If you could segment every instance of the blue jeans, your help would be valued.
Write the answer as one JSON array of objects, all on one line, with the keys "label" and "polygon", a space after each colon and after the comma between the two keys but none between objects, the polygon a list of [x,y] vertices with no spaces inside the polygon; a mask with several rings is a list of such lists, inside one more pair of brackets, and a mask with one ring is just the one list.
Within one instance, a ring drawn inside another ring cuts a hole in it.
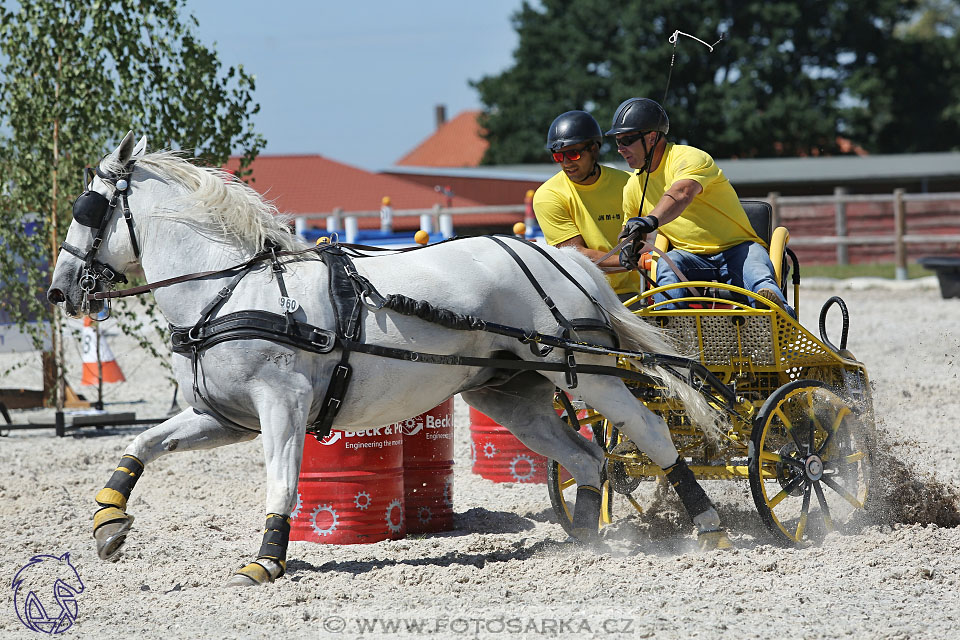
[{"label": "blue jeans", "polygon": [[[716,280],[756,292],[763,288],[772,289],[784,304],[784,308],[790,315],[795,316],[794,310],[786,304],[781,290],[775,278],[774,269],[767,250],[763,246],[753,242],[744,242],[719,253],[711,255],[696,255],[676,248],[666,253],[689,280]],[[659,261],[657,265],[657,287],[682,281],[665,261]],[[686,289],[678,288],[654,295],[654,301],[659,302],[686,295]],[[665,309],[676,308],[676,305],[670,304],[658,308]],[[760,302],[753,305],[765,308]]]}]

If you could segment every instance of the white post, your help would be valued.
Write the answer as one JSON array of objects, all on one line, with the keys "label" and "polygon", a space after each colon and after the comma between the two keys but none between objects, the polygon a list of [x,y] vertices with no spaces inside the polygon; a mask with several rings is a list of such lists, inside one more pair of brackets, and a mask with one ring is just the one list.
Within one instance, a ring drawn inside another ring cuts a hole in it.
[{"label": "white post", "polygon": [[[849,191],[844,187],[835,187],[834,191],[834,195],[836,199],[835,208],[835,228],[837,237],[844,239],[847,237],[847,227],[846,204],[844,197]],[[836,251],[837,265],[845,265],[849,264],[849,257],[848,246],[842,241],[837,244]]]},{"label": "white post", "polygon": [[305,239],[305,233],[307,229],[306,218],[303,216],[296,216],[294,220],[294,226],[295,234],[301,238]]},{"label": "white post", "polygon": [[440,214],[439,220],[440,234],[443,239],[448,239],[454,237],[455,233],[454,232],[453,218],[451,214]]},{"label": "white post", "polygon": [[443,207],[438,203],[434,205],[433,210],[431,224],[431,234],[433,229],[439,230],[440,224],[439,220]]},{"label": "white post", "polygon": [[346,216],[344,219],[345,241],[346,243],[351,244],[356,243],[357,237],[359,231],[358,218],[355,216]]},{"label": "white post", "polygon": [[901,188],[896,188],[893,193],[894,207],[893,206],[894,220],[895,242],[894,246],[895,262],[895,280],[907,280],[907,251],[903,237],[906,232],[906,226],[904,200],[903,198],[905,190]]},{"label": "white post", "polygon": [[429,214],[420,214],[420,229],[423,230],[429,234],[433,234],[432,216]]},{"label": "white post", "polygon": [[339,231],[342,229],[341,224],[341,217],[343,210],[341,207],[335,207],[332,212],[331,215],[327,217],[326,226],[327,232],[331,233]]}]

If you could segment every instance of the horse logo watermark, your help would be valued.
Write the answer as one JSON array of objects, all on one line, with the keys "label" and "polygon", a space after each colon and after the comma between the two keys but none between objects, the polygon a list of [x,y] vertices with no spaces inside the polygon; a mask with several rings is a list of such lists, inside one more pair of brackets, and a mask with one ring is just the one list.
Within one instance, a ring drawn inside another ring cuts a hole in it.
[{"label": "horse logo watermark", "polygon": [[78,616],[77,596],[84,591],[84,586],[75,567],[71,563],[69,551],[60,556],[48,555],[36,555],[18,571],[12,582],[12,588],[14,592],[14,606],[19,620],[30,630],[47,634],[57,634],[62,633],[72,627]]}]

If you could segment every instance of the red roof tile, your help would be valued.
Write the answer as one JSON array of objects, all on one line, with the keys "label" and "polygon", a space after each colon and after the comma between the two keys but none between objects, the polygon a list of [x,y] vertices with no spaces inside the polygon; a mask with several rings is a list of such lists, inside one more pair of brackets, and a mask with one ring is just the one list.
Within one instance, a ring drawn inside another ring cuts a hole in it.
[{"label": "red roof tile", "polygon": [[482,137],[477,118],[482,111],[476,110],[470,110],[462,112],[438,127],[437,131],[397,162],[396,166],[449,167],[478,167],[489,143]]},{"label": "red roof tile", "polygon": [[[275,203],[280,213],[295,214],[310,214],[327,213],[340,206],[344,211],[375,211],[380,209],[382,196],[389,196],[394,210],[431,208],[436,204],[446,204],[446,198],[431,188],[390,176],[373,173],[335,161],[319,155],[260,155],[252,164],[252,174],[248,181],[254,189]],[[476,200],[454,195],[451,205],[455,207],[481,206]],[[379,218],[361,218],[361,227],[379,226]],[[232,171],[239,167],[239,157],[231,157],[225,168]],[[414,218],[409,221],[397,219],[398,228],[414,225]]]},{"label": "red roof tile", "polygon": [[[445,198],[433,189],[391,176],[378,174],[344,164],[319,155],[261,155],[252,163],[251,187],[274,202],[281,213],[326,213],[339,206],[346,211],[371,211],[380,209],[382,196],[390,196],[394,209],[410,209],[429,208],[437,204],[445,204]],[[478,201],[454,195],[452,207],[479,206]],[[234,171],[239,165],[239,158],[231,157],[226,168]]]}]

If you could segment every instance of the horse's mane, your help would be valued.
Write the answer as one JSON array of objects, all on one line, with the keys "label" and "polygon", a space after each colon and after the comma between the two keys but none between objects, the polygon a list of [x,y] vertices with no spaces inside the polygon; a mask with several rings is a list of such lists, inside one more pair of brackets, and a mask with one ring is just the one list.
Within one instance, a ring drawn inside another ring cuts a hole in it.
[{"label": "horse's mane", "polygon": [[[206,222],[219,229],[226,236],[246,245],[252,245],[255,251],[262,250],[268,241],[286,250],[302,248],[302,241],[292,233],[289,224],[291,216],[279,214],[276,206],[230,172],[214,167],[200,167],[193,164],[180,153],[173,151],[161,151],[148,154],[137,160],[137,165],[172,180],[185,188],[186,194],[177,204],[187,204],[182,207],[171,207],[165,214],[192,222]],[[117,172],[123,169],[119,166],[109,166],[109,170]]]}]

